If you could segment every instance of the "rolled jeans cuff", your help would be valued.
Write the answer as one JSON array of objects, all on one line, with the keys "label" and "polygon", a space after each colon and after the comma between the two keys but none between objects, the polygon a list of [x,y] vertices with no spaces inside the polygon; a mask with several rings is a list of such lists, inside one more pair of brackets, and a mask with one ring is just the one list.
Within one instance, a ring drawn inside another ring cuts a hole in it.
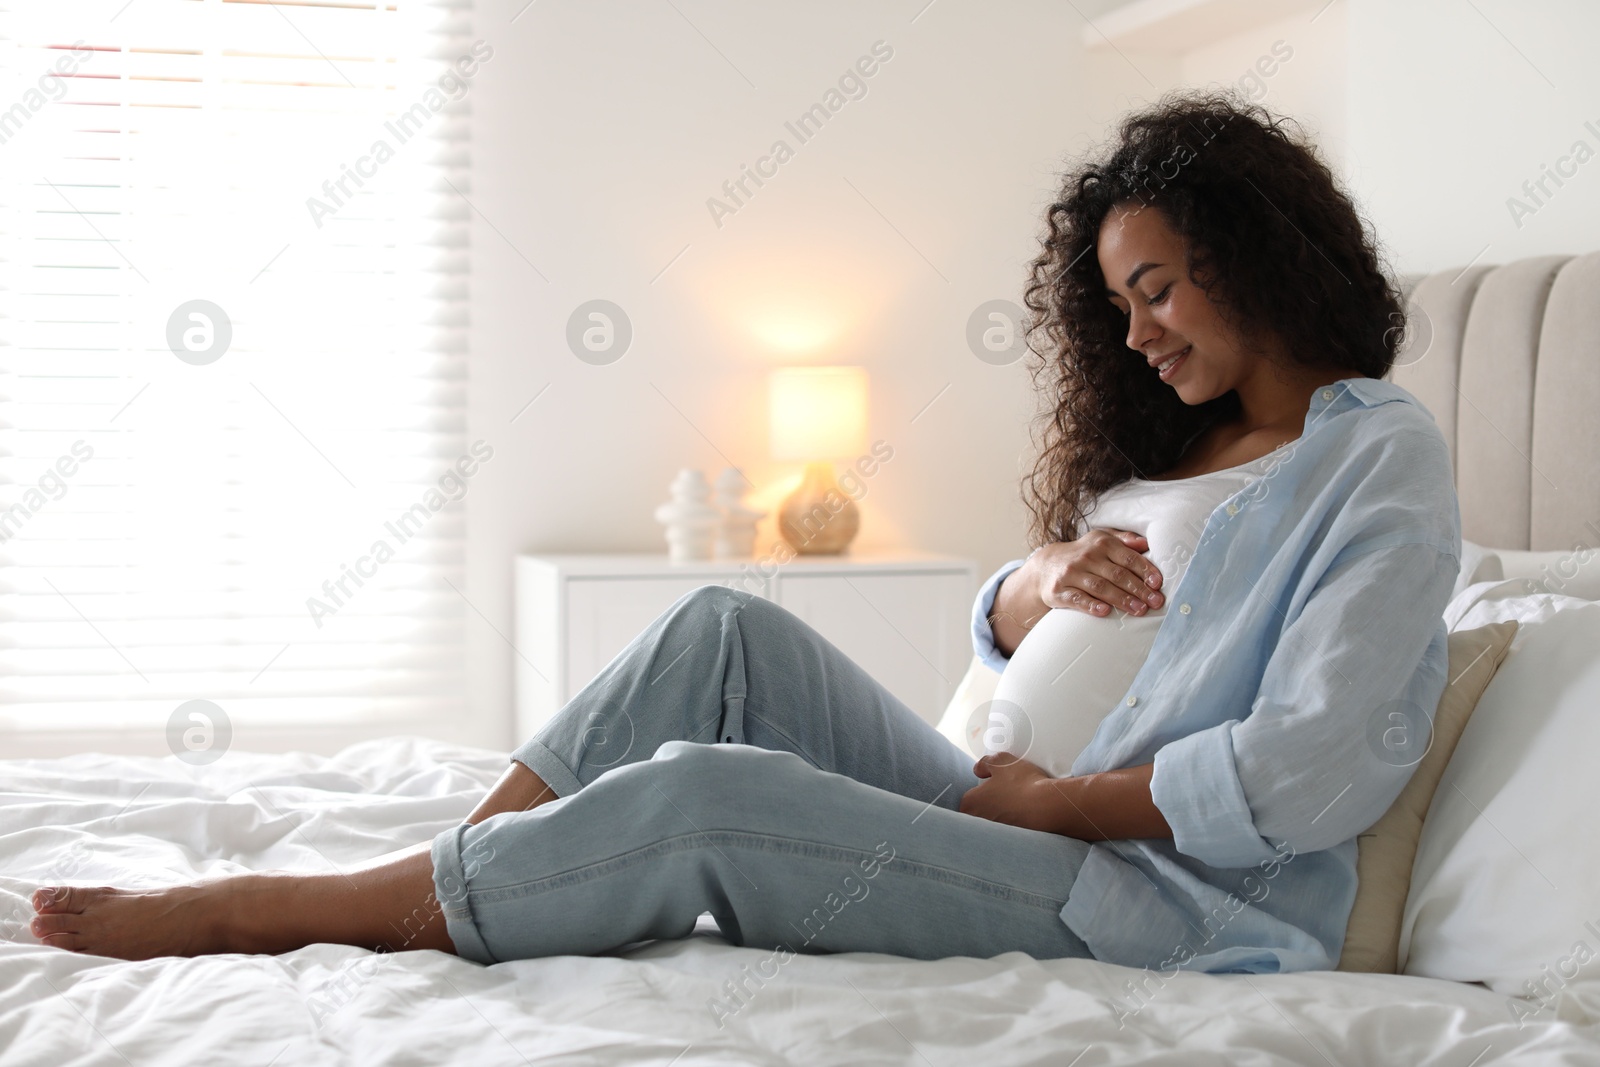
[{"label": "rolled jeans cuff", "polygon": [[582,788],[581,782],[553,751],[537,740],[529,740],[511,754],[511,759],[526,766],[534,773],[559,797],[569,796]]},{"label": "rolled jeans cuff", "polygon": [[461,856],[461,837],[474,826],[464,823],[440,832],[433,841],[430,851],[432,861],[435,893],[446,922],[446,930],[458,956],[486,966],[498,962],[489,951],[479,931],[472,911],[469,892]]}]

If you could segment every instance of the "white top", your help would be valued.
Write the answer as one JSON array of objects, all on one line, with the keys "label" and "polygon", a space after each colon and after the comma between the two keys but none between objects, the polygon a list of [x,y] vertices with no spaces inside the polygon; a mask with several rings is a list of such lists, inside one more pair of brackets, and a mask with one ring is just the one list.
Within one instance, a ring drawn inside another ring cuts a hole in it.
[{"label": "white top", "polygon": [[1055,777],[1069,776],[1075,759],[1091,742],[1102,719],[1121,701],[1146,658],[1168,610],[1184,610],[1173,598],[1211,513],[1265,471],[1276,458],[1276,451],[1249,463],[1185,479],[1166,480],[1130,479],[1105,491],[1090,509],[1083,527],[1125,529],[1146,536],[1150,547],[1144,554],[1162,573],[1163,606],[1136,617],[1115,606],[1108,615],[1096,617],[1077,609],[1051,609],[1032,628],[1014,652],[998,682],[983,739],[986,753],[1006,751],[1027,758]]}]

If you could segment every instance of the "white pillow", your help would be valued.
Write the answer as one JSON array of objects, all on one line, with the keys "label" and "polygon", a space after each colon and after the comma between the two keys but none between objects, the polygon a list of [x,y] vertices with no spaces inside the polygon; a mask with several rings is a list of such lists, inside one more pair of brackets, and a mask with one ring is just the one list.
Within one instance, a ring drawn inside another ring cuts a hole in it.
[{"label": "white pillow", "polygon": [[1506,619],[1526,620],[1546,617],[1555,611],[1574,608],[1590,603],[1588,599],[1536,590],[1530,592],[1528,579],[1514,577],[1501,580],[1482,581],[1469,585],[1455,594],[1447,604],[1443,616],[1448,632]]},{"label": "white pillow", "polygon": [[1504,579],[1523,579],[1535,584],[1524,587],[1528,593],[1545,592],[1591,600],[1600,600],[1600,550],[1580,546],[1570,550],[1544,551],[1494,549]]},{"label": "white pillow", "polygon": [[1481,981],[1498,992],[1534,998],[1512,1003],[1528,1017],[1553,1004],[1562,987],[1580,977],[1600,977],[1600,859],[1590,821],[1600,806],[1600,779],[1593,766],[1600,738],[1600,604],[1552,594],[1512,595],[1521,583],[1510,581],[1471,589],[1450,606],[1461,628],[1512,617],[1520,627],[1507,657],[1480,700],[1441,780],[1423,827],[1402,923],[1399,956],[1401,973],[1461,981]]},{"label": "white pillow", "polygon": [[1452,599],[1470,585],[1489,580],[1499,581],[1506,577],[1503,572],[1498,550],[1488,548],[1463,539],[1460,569],[1452,594]]}]

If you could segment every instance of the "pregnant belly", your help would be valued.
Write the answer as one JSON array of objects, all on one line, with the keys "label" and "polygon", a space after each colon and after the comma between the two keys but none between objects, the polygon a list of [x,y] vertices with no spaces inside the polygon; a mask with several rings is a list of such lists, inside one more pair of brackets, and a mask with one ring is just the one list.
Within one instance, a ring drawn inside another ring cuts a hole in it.
[{"label": "pregnant belly", "polygon": [[989,753],[1008,751],[1028,759],[1058,778],[1068,776],[1075,759],[1091,741],[1102,719],[1117,707],[1147,657],[1166,608],[1137,617],[1118,611],[1110,618],[1097,618],[1076,610],[1052,609],[1036,624],[1015,651],[998,682],[987,720],[973,723],[981,731],[982,751]]}]

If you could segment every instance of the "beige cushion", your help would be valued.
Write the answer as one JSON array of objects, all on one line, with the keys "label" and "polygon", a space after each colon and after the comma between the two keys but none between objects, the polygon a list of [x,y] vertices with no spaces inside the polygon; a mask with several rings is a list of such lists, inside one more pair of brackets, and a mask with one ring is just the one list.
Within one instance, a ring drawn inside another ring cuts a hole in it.
[{"label": "beige cushion", "polygon": [[1506,655],[1518,626],[1514,619],[1449,634],[1448,680],[1433,719],[1431,743],[1408,783],[1382,818],[1358,838],[1358,886],[1338,967],[1342,971],[1396,973],[1399,940],[1412,869],[1425,816],[1451,756],[1474,708]]}]

